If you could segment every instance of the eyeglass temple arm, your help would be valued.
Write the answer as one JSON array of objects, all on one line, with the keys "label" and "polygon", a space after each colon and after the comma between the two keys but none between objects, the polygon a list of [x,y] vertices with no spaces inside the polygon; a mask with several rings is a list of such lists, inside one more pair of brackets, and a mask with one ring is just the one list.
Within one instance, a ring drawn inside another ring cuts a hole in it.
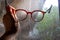
[{"label": "eyeglass temple arm", "polygon": [[46,10],[46,14],[47,12],[50,13],[51,12],[52,4],[48,10]]}]

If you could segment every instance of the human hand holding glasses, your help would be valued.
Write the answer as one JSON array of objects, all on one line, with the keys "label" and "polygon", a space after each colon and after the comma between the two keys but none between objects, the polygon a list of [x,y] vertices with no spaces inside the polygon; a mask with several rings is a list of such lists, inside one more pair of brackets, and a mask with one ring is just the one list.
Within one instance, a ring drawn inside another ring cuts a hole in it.
[{"label": "human hand holding glasses", "polygon": [[[34,10],[31,12],[29,12],[24,9],[12,9],[15,7],[10,8],[12,7],[9,7],[12,13],[13,11],[17,14],[19,14],[16,16],[19,16],[19,20],[22,21],[26,19],[28,14],[31,14],[31,17],[33,21],[37,22],[41,21],[44,17],[44,16],[47,12],[50,13],[52,6],[52,4],[49,9],[45,11],[39,10]],[[7,5],[10,6],[12,5]],[[7,6],[6,5],[6,7],[7,7]]]}]

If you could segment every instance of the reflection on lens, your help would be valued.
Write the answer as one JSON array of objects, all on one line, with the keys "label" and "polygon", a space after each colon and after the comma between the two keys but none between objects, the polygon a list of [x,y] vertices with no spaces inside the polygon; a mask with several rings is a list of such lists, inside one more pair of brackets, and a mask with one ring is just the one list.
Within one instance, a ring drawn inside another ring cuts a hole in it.
[{"label": "reflection on lens", "polygon": [[26,18],[27,13],[24,11],[17,11],[16,13],[19,20],[22,20]]},{"label": "reflection on lens", "polygon": [[40,21],[43,17],[43,13],[41,12],[34,12],[32,15],[33,20],[36,21]]}]

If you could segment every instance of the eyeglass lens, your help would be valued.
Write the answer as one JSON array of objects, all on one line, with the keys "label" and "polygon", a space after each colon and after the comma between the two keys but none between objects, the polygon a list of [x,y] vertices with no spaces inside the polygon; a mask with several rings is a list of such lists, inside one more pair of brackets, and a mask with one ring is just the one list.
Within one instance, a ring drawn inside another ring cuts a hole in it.
[{"label": "eyeglass lens", "polygon": [[32,17],[33,20],[36,21],[40,21],[43,17],[43,13],[39,11],[35,11],[37,12],[33,12]]},{"label": "eyeglass lens", "polygon": [[22,20],[26,18],[27,14],[25,11],[17,11],[16,13],[19,20]]}]

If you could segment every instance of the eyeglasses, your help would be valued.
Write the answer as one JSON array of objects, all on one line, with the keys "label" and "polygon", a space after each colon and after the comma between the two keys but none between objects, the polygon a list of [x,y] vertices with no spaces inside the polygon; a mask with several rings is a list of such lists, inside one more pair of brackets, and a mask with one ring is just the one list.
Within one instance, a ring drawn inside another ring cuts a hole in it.
[{"label": "eyeglasses", "polygon": [[50,13],[52,6],[52,4],[48,10],[46,10],[46,12],[40,10],[35,10],[31,12],[29,12],[23,9],[17,9],[16,12],[18,15],[16,16],[19,16],[19,20],[22,21],[26,19],[28,14],[31,14],[31,17],[33,21],[37,22],[41,21],[44,17],[45,13],[47,13],[47,12]]},{"label": "eyeglasses", "polygon": [[[51,7],[45,12],[40,10],[35,10],[31,12],[29,12],[23,9],[16,9],[15,12],[17,15],[18,17],[19,15],[19,20],[22,21],[26,19],[28,14],[31,14],[31,17],[33,21],[37,22],[41,21],[44,17],[45,13],[48,12],[49,14],[52,7],[52,4]],[[6,2],[5,0],[5,4],[8,4]],[[8,6],[7,9],[9,9]],[[14,10],[13,8],[12,11]]]},{"label": "eyeglasses", "polygon": [[29,12],[23,9],[17,9],[16,12],[18,15],[19,16],[19,20],[21,20],[22,21],[26,19],[28,14],[32,14],[31,15],[32,20],[36,22],[41,21],[44,17],[44,15],[46,12],[39,10],[35,10],[31,12]]}]

